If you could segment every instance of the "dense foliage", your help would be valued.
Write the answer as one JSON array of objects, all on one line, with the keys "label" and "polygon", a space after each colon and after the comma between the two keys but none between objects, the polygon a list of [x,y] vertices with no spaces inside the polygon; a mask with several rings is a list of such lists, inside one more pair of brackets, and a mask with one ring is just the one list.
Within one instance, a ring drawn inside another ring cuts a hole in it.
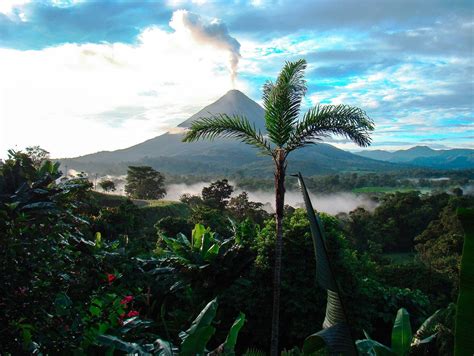
[{"label": "dense foliage", "polygon": [[[276,222],[260,203],[250,202],[245,192],[234,197],[228,181],[218,181],[205,188],[201,196],[184,196],[181,203],[166,203],[139,207],[131,201],[91,191],[91,183],[84,178],[62,179],[59,167],[43,157],[36,164],[27,153],[10,151],[10,156],[0,168],[0,305],[0,353],[25,354],[33,353],[54,354],[58,353],[101,354],[113,350],[117,353],[195,353],[199,350],[243,354],[248,348],[267,350],[270,339],[272,276]],[[332,216],[320,214],[326,237],[327,246],[347,308],[348,318],[355,338],[364,339],[364,331],[380,344],[393,345],[390,338],[394,317],[400,308],[405,308],[410,317],[412,330],[417,330],[428,317],[440,309],[428,335],[436,334],[432,341],[409,349],[414,354],[452,355],[459,268],[464,233],[456,214],[456,208],[473,206],[473,197],[465,195],[407,193],[382,195],[378,208],[372,212],[358,209],[347,215]],[[281,348],[286,348],[290,355],[297,355],[307,336],[321,329],[326,305],[326,293],[316,282],[315,260],[308,219],[304,210],[285,207],[283,226]],[[207,332],[204,345],[185,343],[185,334]],[[200,315],[210,315],[203,324],[194,322]]]}]

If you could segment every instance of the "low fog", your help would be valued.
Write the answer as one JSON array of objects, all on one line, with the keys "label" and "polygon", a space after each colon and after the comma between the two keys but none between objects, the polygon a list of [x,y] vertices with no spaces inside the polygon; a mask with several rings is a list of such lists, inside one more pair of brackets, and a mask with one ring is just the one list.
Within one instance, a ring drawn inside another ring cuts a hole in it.
[{"label": "low fog", "polygon": [[[368,210],[372,210],[376,208],[377,203],[363,196],[347,192],[326,195],[320,194],[310,194],[314,209],[334,215],[341,212],[349,212],[359,207],[363,207]],[[183,184],[171,184],[167,186],[167,195],[165,199],[170,200],[179,200],[180,195],[185,194],[200,195],[203,187],[211,185],[211,182],[201,182],[189,185]],[[251,191],[245,190],[248,194],[249,200],[263,203],[274,208],[275,204],[274,202],[275,198],[274,193],[270,191],[261,191],[263,190]],[[285,203],[294,207],[303,207],[302,194],[299,190],[294,191],[288,190],[285,195]],[[240,194],[243,190],[236,188],[232,196]],[[228,183],[235,187],[234,183],[230,182]]]},{"label": "low fog", "polygon": [[[377,203],[362,195],[358,195],[348,192],[342,192],[331,194],[310,194],[313,205],[317,210],[334,215],[341,212],[347,213],[359,207],[363,207],[367,210],[373,210],[377,205]],[[177,184],[170,184],[166,186],[167,195],[164,199],[167,200],[178,201],[182,194],[200,195],[203,188],[210,185],[212,182],[198,182],[200,183],[188,184],[181,183]],[[263,203],[269,212],[273,211],[275,204],[274,192],[259,190],[253,191],[245,190],[249,196],[249,200]],[[125,195],[125,180],[126,176],[106,176],[96,179],[91,179],[94,185],[102,180],[107,179],[113,180],[116,186],[116,191],[108,194]],[[303,207],[302,196],[300,190],[288,190],[285,195],[285,203],[294,207]],[[235,188],[236,184],[233,182],[229,182],[235,189],[232,196],[236,196],[244,191],[243,189]],[[70,169],[69,176],[74,176],[74,173]],[[101,191],[97,186],[96,190]]]}]

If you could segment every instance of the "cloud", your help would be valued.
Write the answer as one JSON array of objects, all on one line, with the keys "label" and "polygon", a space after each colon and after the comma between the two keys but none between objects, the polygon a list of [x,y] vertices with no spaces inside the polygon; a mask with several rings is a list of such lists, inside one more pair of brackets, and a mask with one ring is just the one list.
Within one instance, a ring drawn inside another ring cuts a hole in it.
[{"label": "cloud", "polygon": [[[12,11],[15,16],[0,14],[0,47],[20,49],[40,49],[66,43],[90,43],[111,42],[134,43],[137,37],[144,28],[160,22],[166,24],[172,14],[172,10],[155,2],[144,1],[137,3],[126,1],[121,2],[103,1],[68,1],[64,2],[33,1],[22,4],[16,4]],[[23,14],[23,19],[19,18],[18,14]]]},{"label": "cloud", "polygon": [[[318,103],[344,103],[361,107],[375,120],[374,145],[390,142],[414,143],[429,139],[441,139],[448,147],[472,147],[473,121],[473,36],[472,5],[470,1],[414,0],[381,3],[377,0],[353,0],[250,1],[234,0],[229,7],[229,1],[199,1],[131,2],[57,0],[43,1],[0,0],[0,151],[14,145],[41,144],[55,154],[68,155],[125,147],[155,136],[184,120],[229,89],[228,67],[240,70],[236,86],[254,99],[261,97],[261,87],[266,80],[275,78],[285,61],[306,58],[308,62],[307,78],[309,88],[305,108]],[[351,143],[333,141],[339,148],[356,148]],[[75,129],[73,140],[65,133],[73,124]],[[48,132],[52,126],[60,133],[56,139]],[[176,9],[187,9],[176,12],[171,27],[168,23]],[[20,134],[21,127],[32,128]],[[212,18],[223,18],[226,24]]]},{"label": "cloud", "polygon": [[[0,48],[0,154],[5,155],[8,148],[23,148],[29,145],[38,144],[50,151],[53,157],[64,157],[128,147],[156,136],[183,121],[202,108],[225,93],[231,86],[227,70],[228,57],[222,49],[198,43],[189,32],[179,28],[170,31],[154,26],[143,29],[133,44],[109,43],[64,44],[39,50],[20,50]],[[238,80],[237,85],[241,90],[246,90],[246,84]]]},{"label": "cloud", "polygon": [[431,24],[439,18],[454,16],[466,19],[471,18],[472,5],[469,0],[448,2],[441,0],[433,0],[428,3],[423,0],[402,0],[394,2],[390,1],[368,0],[357,1],[347,0],[336,1],[326,0],[300,0],[296,1],[277,1],[270,6],[263,8],[257,8],[253,6],[243,6],[240,12],[236,13],[230,25],[233,30],[262,35],[267,35],[272,32],[280,33],[289,33],[304,30],[310,30],[325,31],[354,29],[359,30],[387,28],[393,27],[395,24],[400,27],[409,27],[417,24],[422,26]]},{"label": "cloud", "polygon": [[184,30],[188,30],[193,38],[199,43],[208,45],[227,51],[229,54],[229,66],[230,66],[232,82],[234,83],[236,78],[238,65],[240,57],[240,43],[233,37],[229,33],[226,25],[216,18],[209,22],[205,22],[203,18],[196,14],[183,10],[176,10],[173,14],[170,25],[175,31],[180,32]]}]

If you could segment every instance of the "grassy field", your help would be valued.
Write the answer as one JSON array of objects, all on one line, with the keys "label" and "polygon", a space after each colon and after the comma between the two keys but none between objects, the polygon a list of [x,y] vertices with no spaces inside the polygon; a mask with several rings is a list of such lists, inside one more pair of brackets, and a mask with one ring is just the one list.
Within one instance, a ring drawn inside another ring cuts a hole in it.
[{"label": "grassy field", "polygon": [[[132,203],[140,208],[141,214],[144,220],[144,227],[153,230],[156,223],[161,219],[165,217],[175,217],[188,218],[191,212],[189,207],[185,204],[177,201],[161,200],[149,200],[131,199]],[[116,207],[128,201],[128,197],[123,196],[92,191],[92,195],[96,202],[103,207]]]},{"label": "grassy field", "polygon": [[402,264],[409,263],[413,261],[415,256],[415,253],[411,252],[406,252],[408,253],[388,253],[383,255],[383,256],[391,261],[391,263],[396,264]]},{"label": "grassy field", "polygon": [[419,189],[399,187],[377,187],[373,186],[371,187],[365,187],[353,189],[352,192],[357,193],[387,193],[402,192],[406,192],[416,190],[421,192],[424,193],[430,192],[430,190],[426,188]]}]

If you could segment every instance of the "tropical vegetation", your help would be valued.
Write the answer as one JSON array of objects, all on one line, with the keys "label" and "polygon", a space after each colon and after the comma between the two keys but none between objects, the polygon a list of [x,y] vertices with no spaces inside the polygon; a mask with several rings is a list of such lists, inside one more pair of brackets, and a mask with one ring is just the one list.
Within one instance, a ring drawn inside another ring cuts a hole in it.
[{"label": "tropical vegetation", "polygon": [[[458,171],[448,177],[453,185],[434,183],[427,178],[440,173],[418,172],[417,181],[402,182],[401,174],[343,173],[327,176],[285,175],[288,154],[328,134],[339,134],[361,145],[369,144],[373,124],[362,110],[346,106],[317,106],[297,120],[306,85],[303,79],[305,61],[287,62],[275,83],[267,83],[264,88],[267,133],[259,132],[244,117],[224,115],[196,120],[186,137],[187,142],[202,138],[233,137],[255,146],[274,160],[276,208],[252,200],[245,187],[262,187],[269,182],[256,179],[242,180],[235,185],[229,176],[214,179],[195,194],[183,194],[178,201],[166,201],[165,174],[147,166],[129,166],[125,196],[110,194],[116,182],[105,177],[98,191],[85,174],[73,176],[50,158],[48,152],[37,146],[21,151],[9,150],[7,160],[0,163],[0,355],[53,354],[96,355],[267,355],[297,356],[304,355],[469,355],[473,353],[473,219],[474,197],[469,191],[473,171]],[[312,192],[372,188],[404,187],[409,189],[372,189],[361,194],[374,206],[331,215],[314,210]],[[298,186],[301,191],[300,204],[285,205],[285,189]],[[166,176],[166,180],[189,179]]]},{"label": "tropical vegetation", "polygon": [[274,279],[272,326],[271,355],[275,356],[278,352],[281,272],[281,262],[283,234],[282,222],[284,217],[285,181],[287,158],[291,152],[309,145],[322,138],[331,134],[344,136],[360,146],[368,146],[370,142],[370,132],[374,129],[373,123],[361,109],[345,105],[319,105],[308,110],[300,121],[300,107],[307,90],[304,74],[306,67],[306,61],[302,59],[294,62],[286,62],[275,83],[268,81],[263,88],[263,101],[265,112],[265,134],[255,128],[246,117],[242,117],[238,115],[230,116],[226,114],[195,120],[182,141],[190,142],[202,139],[213,139],[217,137],[232,137],[257,148],[262,154],[270,156],[274,163],[274,169],[276,236]]}]

